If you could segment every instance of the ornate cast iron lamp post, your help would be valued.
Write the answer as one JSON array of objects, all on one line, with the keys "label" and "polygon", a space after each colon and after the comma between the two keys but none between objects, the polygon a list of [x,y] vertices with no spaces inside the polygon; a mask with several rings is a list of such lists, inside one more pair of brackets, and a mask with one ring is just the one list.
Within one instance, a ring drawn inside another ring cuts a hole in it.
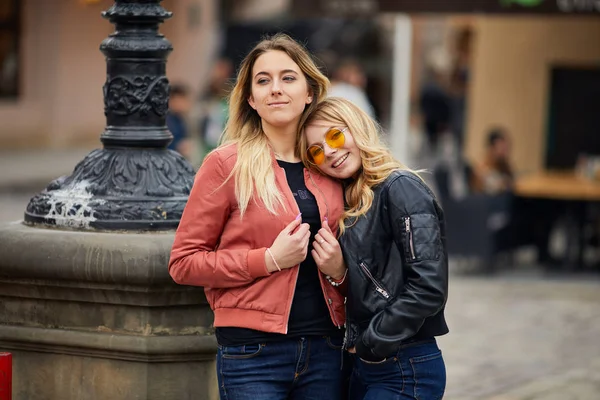
[{"label": "ornate cast iron lamp post", "polygon": [[74,399],[93,397],[98,400],[130,399],[159,400],[198,398],[210,400],[218,398],[214,361],[217,347],[212,328],[213,315],[201,288],[176,285],[169,276],[167,265],[174,234],[193,182],[193,169],[179,154],[165,148],[172,137],[165,125],[168,97],[168,82],[165,76],[166,59],[173,47],[158,31],[158,25],[172,15],[160,6],[161,0],[115,0],[114,5],[102,15],[116,26],[116,31],[101,43],[101,50],[106,55],[107,73],[104,89],[106,128],[101,137],[103,148],[90,153],[76,166],[71,176],[59,178],[31,200],[25,213],[26,225],[18,223],[0,224],[0,350],[12,352],[15,361],[12,374],[26,378],[14,382],[15,400]]},{"label": "ornate cast iron lamp post", "polygon": [[46,189],[31,199],[23,218],[27,224],[86,230],[166,230],[176,228],[179,221],[193,182],[193,169],[181,155],[166,148],[173,137],[166,127],[169,85],[165,74],[167,57],[172,50],[171,43],[158,32],[159,24],[172,15],[160,5],[161,0],[115,0],[115,4],[102,15],[116,26],[116,31],[103,41],[99,49],[106,55],[107,75],[104,87],[104,100],[107,125],[100,138],[104,147],[91,152],[75,168],[72,175],[59,178],[50,183]]}]

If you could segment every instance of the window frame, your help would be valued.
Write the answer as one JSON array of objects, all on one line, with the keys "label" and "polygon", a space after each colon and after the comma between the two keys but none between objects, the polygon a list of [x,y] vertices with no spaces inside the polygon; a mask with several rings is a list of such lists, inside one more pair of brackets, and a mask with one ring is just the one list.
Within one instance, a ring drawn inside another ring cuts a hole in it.
[{"label": "window frame", "polygon": [[0,90],[0,101],[13,100],[19,99],[21,92],[21,82],[20,77],[22,66],[21,48],[20,48],[22,37],[22,29],[21,31],[22,23],[22,14],[23,0],[7,0],[12,2],[13,12],[5,18],[0,17],[0,32],[7,32],[14,37],[14,45],[16,49],[17,67],[15,73],[14,79],[16,82],[16,89],[14,93],[5,93]]}]

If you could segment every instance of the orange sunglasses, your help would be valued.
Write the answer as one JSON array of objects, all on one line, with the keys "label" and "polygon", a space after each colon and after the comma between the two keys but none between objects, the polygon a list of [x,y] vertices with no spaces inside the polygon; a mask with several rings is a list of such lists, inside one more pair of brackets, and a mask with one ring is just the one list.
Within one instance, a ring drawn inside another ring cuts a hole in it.
[{"label": "orange sunglasses", "polygon": [[[341,147],[345,144],[345,137],[344,133],[349,127],[342,128],[344,129],[332,128],[326,132],[324,141],[331,149],[337,149]],[[325,151],[323,146],[321,142],[321,144],[314,144],[310,146],[307,150],[309,161],[316,165],[320,165],[324,162],[325,158]]]}]

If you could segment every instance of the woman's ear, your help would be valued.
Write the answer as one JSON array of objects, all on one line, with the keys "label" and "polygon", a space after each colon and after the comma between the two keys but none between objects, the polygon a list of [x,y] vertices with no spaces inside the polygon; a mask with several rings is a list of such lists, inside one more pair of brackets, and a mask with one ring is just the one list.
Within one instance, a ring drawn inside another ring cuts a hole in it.
[{"label": "woman's ear", "polygon": [[311,87],[307,81],[307,93],[306,104],[308,104],[312,103],[312,102],[314,95],[313,89]]},{"label": "woman's ear", "polygon": [[249,96],[247,100],[250,106],[255,110],[256,110],[256,105],[252,96]]}]

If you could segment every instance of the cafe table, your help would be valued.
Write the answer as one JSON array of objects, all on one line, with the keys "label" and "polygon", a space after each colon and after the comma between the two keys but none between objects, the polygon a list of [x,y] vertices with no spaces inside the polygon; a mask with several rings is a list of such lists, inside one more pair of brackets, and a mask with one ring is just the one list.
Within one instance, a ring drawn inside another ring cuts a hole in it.
[{"label": "cafe table", "polygon": [[[547,170],[521,176],[516,179],[514,190],[516,196],[527,198],[557,200],[565,203],[568,218],[567,237],[567,249],[575,252],[577,258],[574,267],[583,268],[583,256],[585,244],[585,225],[589,207],[593,204],[600,204],[600,182],[577,175],[574,171],[551,171]],[[568,265],[570,260],[566,257],[565,261]]]}]

